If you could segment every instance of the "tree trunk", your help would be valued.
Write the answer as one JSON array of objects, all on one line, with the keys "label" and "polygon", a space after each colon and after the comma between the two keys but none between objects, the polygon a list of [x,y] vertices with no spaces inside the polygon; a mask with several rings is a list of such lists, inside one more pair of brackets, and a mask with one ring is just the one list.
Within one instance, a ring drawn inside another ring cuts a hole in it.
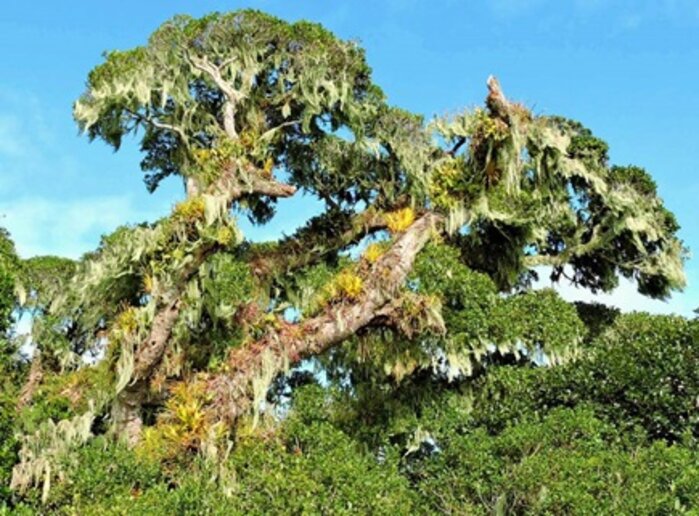
[{"label": "tree trunk", "polygon": [[132,380],[117,396],[112,405],[112,420],[116,434],[122,436],[131,447],[138,442],[142,425],[141,407],[148,389],[148,380],[164,355],[173,328],[179,316],[181,303],[178,296],[173,301],[167,304],[154,318],[149,337],[138,348],[135,353]]},{"label": "tree trunk", "polygon": [[30,368],[27,380],[22,389],[17,404],[17,409],[20,410],[31,404],[35,391],[40,385],[43,378],[43,370],[41,360],[41,355],[39,350],[35,349]]},{"label": "tree trunk", "polygon": [[128,386],[121,392],[117,396],[112,405],[112,410],[111,415],[116,435],[123,439],[131,447],[138,443],[140,437],[143,424],[142,419],[142,406],[148,386],[146,381],[137,381]]},{"label": "tree trunk", "polygon": [[[112,405],[112,420],[117,434],[126,436],[128,442],[131,446],[138,441],[142,425],[141,406],[146,395],[148,387],[148,380],[161,361],[180,313],[181,297],[187,283],[198,270],[209,255],[217,249],[217,244],[213,243],[198,252],[189,266],[182,272],[179,284],[175,290],[163,296],[167,301],[154,318],[149,335],[137,348],[134,353],[134,367],[131,381],[122,392],[118,393]],[[228,204],[248,193],[254,193],[276,197],[288,197],[296,193],[296,187],[256,176],[254,171],[250,171],[249,183],[242,183],[237,170],[232,168],[223,172],[219,180],[208,189],[209,193],[226,195]],[[188,196],[199,192],[190,191],[190,186],[195,189],[196,183],[187,181]]]}]

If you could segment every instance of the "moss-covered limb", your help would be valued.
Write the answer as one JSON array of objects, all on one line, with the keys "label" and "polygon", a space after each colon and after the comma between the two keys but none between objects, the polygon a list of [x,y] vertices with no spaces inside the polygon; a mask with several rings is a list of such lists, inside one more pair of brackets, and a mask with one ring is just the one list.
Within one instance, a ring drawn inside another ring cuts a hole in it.
[{"label": "moss-covered limb", "polygon": [[333,123],[364,127],[361,119],[369,113],[366,106],[382,101],[382,93],[372,83],[363,52],[353,43],[340,40],[319,26],[305,22],[290,24],[257,11],[242,10],[231,13],[214,14],[198,19],[180,15],[162,25],[143,46],[128,51],[108,53],[104,62],[90,73],[86,92],[75,104],[74,114],[81,127],[93,138],[99,137],[117,148],[126,134],[143,129],[142,149],[147,153],[142,165],[150,189],[154,189],[161,179],[169,175],[198,176],[196,152],[210,150],[225,140],[243,140],[245,135],[264,136],[255,150],[265,159],[274,145],[288,146],[290,140],[298,140],[298,127],[307,136],[317,117],[328,117]]},{"label": "moss-covered limb", "polygon": [[[134,365],[134,374],[138,379],[146,378],[160,359],[180,312],[181,298],[188,282],[198,271],[207,258],[220,249],[221,245],[215,241],[208,241],[201,244],[186,266],[181,269],[173,289],[162,295],[163,305],[154,318],[149,336],[136,351],[136,361]],[[270,196],[291,196],[296,191],[295,187],[257,176],[248,177],[246,183],[235,170],[229,169],[221,176],[217,182],[209,187],[208,192],[217,193],[225,197],[223,205],[227,207],[236,199],[247,193],[252,192]]]},{"label": "moss-covered limb", "polygon": [[292,197],[296,192],[296,187],[276,181],[270,177],[266,177],[268,173],[249,164],[242,165],[239,163],[233,162],[227,165],[214,184],[210,186],[209,191],[213,193],[219,193],[226,196],[228,205],[246,195],[255,194],[277,198]]},{"label": "moss-covered limb", "polygon": [[359,213],[353,214],[338,211],[320,215],[310,220],[307,225],[272,248],[266,245],[256,246],[251,249],[248,259],[254,274],[261,279],[291,272],[315,263],[329,255],[357,243],[366,236],[387,228],[383,212],[371,207]]},{"label": "moss-covered limb", "polygon": [[441,216],[428,212],[415,221],[373,265],[362,280],[362,293],[352,300],[329,306],[324,313],[296,324],[281,324],[279,329],[273,330],[262,339],[232,351],[228,359],[228,371],[211,376],[210,389],[215,397],[210,409],[217,413],[217,418],[231,422],[251,407],[256,397],[256,390],[266,390],[266,386],[257,385],[261,376],[269,377],[289,364],[297,362],[303,358],[319,354],[350,337],[379,317],[385,317],[387,308],[398,293],[410,271],[417,254],[427,243],[443,220]]},{"label": "moss-covered limb", "polygon": [[[119,381],[124,387],[118,390],[112,411],[113,422],[118,434],[124,434],[129,442],[133,443],[138,439],[141,427],[141,405],[148,387],[148,381],[162,360],[171,340],[173,330],[181,314],[182,298],[189,282],[207,259],[221,247],[216,241],[206,241],[201,244],[188,263],[179,272],[171,289],[161,293],[156,301],[157,311],[153,317],[147,337],[137,344],[133,350],[128,351],[129,358],[121,374],[129,377]],[[246,178],[241,178],[240,168],[232,165],[221,174],[218,180],[207,189],[207,195],[221,195],[224,199],[223,205],[227,207],[235,200],[248,193],[253,193],[271,196],[289,196],[295,194],[296,188],[258,175],[255,170]]]},{"label": "moss-covered limb", "polygon": [[650,176],[641,168],[633,166],[609,166],[607,145],[579,123],[559,117],[536,116],[521,105],[507,99],[495,79],[490,78],[486,109],[477,109],[449,119],[437,119],[427,127],[446,143],[443,157],[436,159],[429,174],[428,193],[435,208],[447,213],[452,243],[462,248],[465,262],[474,269],[488,273],[504,291],[526,283],[534,267],[546,264],[555,268],[554,280],[560,278],[563,266],[570,267],[576,284],[594,291],[614,289],[619,275],[635,279],[641,293],[662,298],[683,287],[685,280],[682,270],[686,252],[677,235],[678,223],[665,207]]},{"label": "moss-covered limb", "polygon": [[37,350],[34,354],[26,381],[21,390],[17,403],[17,409],[21,410],[30,404],[36,390],[41,383],[44,375],[41,359],[41,353]]},{"label": "moss-covered limb", "polygon": [[[140,402],[143,398],[142,392],[151,376],[160,363],[172,338],[172,333],[181,313],[182,297],[191,281],[208,258],[223,247],[218,239],[203,238],[202,234],[208,231],[207,217],[222,221],[224,229],[228,227],[228,207],[236,199],[252,190],[267,195],[292,195],[296,189],[276,182],[270,178],[256,177],[241,179],[241,175],[231,166],[221,176],[202,196],[191,198],[176,207],[171,217],[159,224],[168,226],[170,233],[176,236],[173,242],[168,242],[168,248],[180,246],[183,238],[186,244],[193,240],[188,258],[160,279],[144,273],[151,283],[157,283],[160,287],[147,289],[154,312],[151,317],[146,317],[149,326],[145,334],[137,327],[126,332],[129,336],[123,344],[120,356],[123,360],[118,365],[120,379],[113,414],[117,429],[126,428],[132,433],[140,427]],[[146,270],[154,269],[154,259],[164,261],[157,253],[149,257]],[[142,257],[136,265],[127,261],[128,268],[144,267]],[[106,258],[98,256],[96,260],[109,259],[113,250],[109,249]],[[103,275],[109,272],[109,268],[103,268]],[[149,307],[141,307],[147,312]],[[127,311],[134,308],[126,306]],[[137,334],[142,334],[139,341]]]}]

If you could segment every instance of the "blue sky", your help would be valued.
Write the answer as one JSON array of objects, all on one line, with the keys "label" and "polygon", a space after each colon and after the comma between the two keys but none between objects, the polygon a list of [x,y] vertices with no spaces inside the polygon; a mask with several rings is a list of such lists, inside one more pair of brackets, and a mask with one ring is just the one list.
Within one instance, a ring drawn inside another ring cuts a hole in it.
[{"label": "blue sky", "polygon": [[[83,89],[85,78],[104,50],[129,48],[141,44],[158,25],[176,13],[197,15],[246,7],[259,8],[289,20],[306,19],[321,22],[341,37],[359,40],[365,48],[377,82],[385,89],[391,102],[429,117],[480,104],[485,95],[485,80],[490,73],[498,76],[506,93],[543,114],[559,114],[578,119],[610,143],[613,163],[642,165],[652,172],[669,207],[676,213],[683,227],[681,235],[689,247],[699,251],[699,225],[695,224],[699,201],[699,177],[695,172],[699,114],[699,0],[570,0],[494,0],[490,1],[424,0],[324,1],[316,0],[200,1],[152,0],[110,2],[68,0],[5,2],[0,21],[0,224],[10,229],[23,256],[48,253],[76,257],[95,246],[101,234],[127,222],[151,220],[166,213],[182,191],[176,180],[165,184],[155,195],[145,193],[136,145],[131,141],[117,155],[104,145],[79,136],[71,116],[71,105]],[[625,308],[688,314],[699,305],[699,258],[687,262],[688,289],[664,304],[636,296],[632,285],[626,283],[604,300]],[[256,240],[292,231],[317,207],[307,198],[284,204],[278,217],[267,228],[245,228]],[[563,286],[565,296],[589,298],[587,294]]]}]

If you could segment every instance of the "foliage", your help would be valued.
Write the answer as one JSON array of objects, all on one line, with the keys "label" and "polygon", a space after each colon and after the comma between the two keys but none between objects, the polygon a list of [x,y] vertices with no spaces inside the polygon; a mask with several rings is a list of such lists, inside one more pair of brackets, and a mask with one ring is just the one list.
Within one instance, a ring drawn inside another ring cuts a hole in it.
[{"label": "foliage", "polygon": [[[257,11],[243,10],[225,14],[213,14],[200,19],[178,16],[166,23],[152,35],[147,45],[130,51],[108,53],[104,63],[90,73],[87,91],[75,106],[75,117],[92,138],[100,137],[118,148],[124,135],[140,127],[145,129],[142,144],[146,156],[142,163],[150,190],[156,188],[163,177],[176,173],[206,182],[206,178],[219,173],[217,165],[236,155],[253,155],[262,170],[277,162],[269,147],[280,144],[294,146],[294,153],[303,152],[306,145],[296,141],[299,126],[307,133],[324,116],[332,117],[334,125],[354,122],[362,113],[364,99],[382,94],[368,81],[369,69],[363,59],[363,51],[353,44],[340,41],[320,26],[305,22],[290,24]],[[223,138],[215,119],[230,106],[235,120],[227,120],[226,130],[243,125],[239,140]],[[299,176],[298,166],[287,167]],[[273,129],[264,125],[271,120]]]},{"label": "foliage", "polygon": [[60,511],[68,508],[81,514],[164,513],[248,514],[253,513],[283,514],[312,512],[317,513],[350,514],[358,511],[382,514],[408,513],[416,502],[407,482],[394,467],[378,463],[369,455],[360,452],[353,441],[329,425],[319,423],[312,425],[291,422],[285,431],[250,435],[242,440],[226,461],[226,475],[230,478],[228,496],[212,482],[219,474],[202,461],[187,462],[186,469],[175,466],[166,471],[159,463],[133,453],[120,445],[98,439],[83,448],[64,465],[66,481],[56,488],[44,510]]},{"label": "foliage", "polygon": [[545,374],[535,371],[513,371],[506,368],[491,372],[481,395],[482,401],[475,417],[489,426],[512,424],[528,413],[558,406],[574,406],[580,404],[591,404],[599,416],[612,422],[621,429],[631,431],[635,426],[642,427],[649,436],[674,442],[680,441],[689,433],[697,437],[697,414],[696,400],[699,395],[699,380],[695,366],[699,349],[696,323],[677,317],[631,314],[620,316],[615,324],[597,340],[588,355],[577,362],[560,367],[545,370]]},{"label": "foliage", "polygon": [[31,405],[22,410],[16,417],[17,427],[28,434],[37,431],[47,419],[56,422],[73,416],[88,411],[92,405],[99,405],[102,398],[113,382],[113,372],[109,372],[106,362],[84,367],[63,375],[49,375],[35,390]]},{"label": "foliage", "polygon": [[580,407],[576,409],[555,409],[539,421],[531,418],[492,436],[485,427],[480,427],[464,432],[442,432],[435,435],[437,451],[408,463],[408,474],[416,480],[416,488],[428,502],[431,510],[443,513],[460,513],[468,506],[474,514],[623,514],[674,513],[697,507],[699,503],[699,470],[697,466],[698,453],[685,448],[658,443],[645,447],[627,447],[609,443],[616,437],[614,428],[596,418],[591,410]]},{"label": "foliage", "polygon": [[15,285],[17,270],[20,262],[15,250],[14,245],[6,230],[0,227],[0,374],[2,378],[0,382],[0,508],[10,495],[9,486],[12,468],[16,462],[19,444],[14,434],[16,429],[15,414],[15,399],[17,388],[15,384],[21,376],[17,374],[18,364],[16,343],[12,341],[11,328],[13,321],[13,312],[16,306]]},{"label": "foliage", "polygon": [[9,235],[3,228],[0,228],[0,334],[4,334],[8,331],[15,302],[14,296],[15,288],[15,280],[14,275],[19,264],[15,251],[13,242],[10,240]]},{"label": "foliage", "polygon": [[[14,376],[17,363],[17,343],[12,339],[11,328],[14,321],[14,313],[17,305],[16,292],[17,275],[20,268],[20,261],[16,253],[14,244],[5,228],[0,228],[0,373],[4,376]],[[9,383],[3,378],[2,382],[7,384],[3,389],[11,389]]]},{"label": "foliage", "polygon": [[588,330],[586,340],[591,343],[598,337],[611,325],[622,312],[617,308],[607,306],[601,303],[594,302],[590,303],[580,302],[575,302],[574,304],[580,318],[583,322]]},{"label": "foliage", "polygon": [[63,473],[60,467],[61,461],[68,457],[69,453],[74,449],[85,443],[91,435],[91,431],[94,415],[91,409],[80,416],[69,419],[63,419],[57,424],[50,419],[43,424],[36,432],[23,436],[22,448],[19,452],[19,461],[13,470],[10,487],[21,493],[32,487],[41,486],[42,495],[41,500],[45,503],[48,499],[52,482],[61,477]]},{"label": "foliage", "polygon": [[[33,486],[41,486],[46,509],[79,512],[289,512],[352,513],[586,511],[596,495],[605,509],[633,512],[649,501],[640,495],[621,500],[622,486],[636,493],[646,469],[654,511],[681,510],[696,501],[693,438],[697,438],[696,324],[682,319],[619,314],[597,307],[571,306],[550,289],[531,291],[531,282],[546,265],[554,282],[564,278],[593,291],[611,291],[621,275],[636,281],[642,294],[663,299],[684,285],[684,249],[675,217],[666,209],[649,174],[639,167],[610,165],[607,145],[577,121],[538,115],[506,98],[492,77],[485,107],[431,120],[387,104],[360,47],[308,22],[288,23],[256,10],[175,17],[160,26],[142,47],[104,54],[73,109],[81,130],[117,148],[128,134],[140,138],[147,187],[153,191],[167,175],[179,176],[187,196],[156,222],[118,228],[78,262],[46,256],[19,263],[5,234],[0,234],[0,340],[8,338],[12,312],[20,305],[32,311],[34,338],[44,368],[25,387],[31,402],[12,423],[24,433],[13,478],[16,508],[37,509]],[[296,232],[275,242],[247,243],[237,226],[236,215],[264,225],[274,217],[277,200],[301,192],[323,203],[325,210]],[[306,357],[317,368],[310,377],[327,385],[302,388],[280,375]],[[109,442],[87,443],[96,434],[128,439],[134,452]],[[587,476],[577,489],[566,489],[577,470]],[[109,459],[115,462],[109,477],[98,468]],[[266,395],[273,382],[280,398]]]},{"label": "foliage", "polygon": [[[633,413],[625,392],[638,393],[650,401],[658,395],[646,391],[665,372],[676,369],[678,361],[638,360],[638,352],[677,358],[695,324],[676,318],[635,314],[624,316],[580,358],[565,365],[553,367],[496,366],[475,385],[463,382],[461,386],[407,381],[373,405],[362,402],[357,393],[310,385],[295,390],[292,409],[280,424],[269,421],[256,428],[241,426],[236,444],[219,469],[192,456],[165,466],[147,457],[103,440],[95,441],[65,460],[64,479],[51,493],[46,510],[70,510],[86,514],[136,512],[264,513],[281,514],[301,512],[347,513],[356,512],[398,513],[431,512],[486,514],[681,513],[699,508],[699,475],[697,450],[690,440],[668,444],[638,412]],[[685,415],[671,408],[695,399],[690,389],[678,401],[665,396],[647,412],[666,415],[679,435],[686,435]],[[182,386],[169,404],[173,410],[196,394]],[[645,368],[638,373],[614,363],[627,355]],[[613,398],[604,385],[624,384]],[[597,386],[581,380],[590,376]],[[29,497],[20,503],[38,504]]]},{"label": "foliage", "polygon": [[24,299],[22,304],[39,310],[45,310],[60,293],[75,271],[76,264],[74,260],[53,256],[37,256],[22,261],[20,279],[21,289]]},{"label": "foliage", "polygon": [[15,436],[15,402],[14,397],[3,391],[0,395],[0,509],[5,501],[9,500],[11,493],[9,488],[12,469],[18,460],[17,453],[19,450],[20,444]]},{"label": "foliage", "polygon": [[469,269],[459,259],[458,251],[446,245],[431,245],[419,256],[413,271],[412,281],[419,292],[440,296],[443,315],[447,332],[442,345],[453,377],[462,374],[469,375],[493,354],[518,356],[524,354],[536,359],[537,354],[545,353],[551,363],[563,362],[574,356],[578,345],[585,333],[584,327],[571,306],[561,300],[553,290],[520,293],[504,298],[497,295],[497,288],[488,276]]}]

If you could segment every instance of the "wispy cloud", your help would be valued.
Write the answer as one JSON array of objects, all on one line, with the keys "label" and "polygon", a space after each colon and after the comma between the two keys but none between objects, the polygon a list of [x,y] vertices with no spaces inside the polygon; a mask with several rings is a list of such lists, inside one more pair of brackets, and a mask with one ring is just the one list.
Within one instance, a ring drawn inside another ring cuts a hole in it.
[{"label": "wispy cloud", "polygon": [[[655,300],[642,295],[637,290],[637,285],[633,282],[624,278],[620,278],[619,286],[613,292],[594,294],[586,289],[578,288],[564,281],[553,286],[563,298],[568,301],[598,302],[619,308],[624,312],[639,311],[660,314],[676,314],[686,316],[693,316],[693,310],[697,307],[689,295],[681,293],[676,293],[667,301]],[[552,286],[548,280],[549,270],[542,268],[538,271],[541,279],[534,287],[541,288]]]},{"label": "wispy cloud", "polygon": [[28,142],[23,141],[21,136],[22,134],[20,121],[17,117],[8,115],[0,115],[0,156],[11,157],[25,157],[29,149]]},{"label": "wispy cloud", "polygon": [[155,210],[141,208],[135,200],[128,196],[113,196],[78,199],[66,201],[42,198],[30,197],[0,202],[0,225],[5,226],[11,233],[21,256],[26,257],[37,255],[54,254],[75,258],[96,247],[102,234],[110,232],[120,225],[126,223],[136,223],[145,220],[152,220],[165,213],[159,213]]},{"label": "wispy cloud", "polygon": [[149,197],[144,190],[135,191],[136,182],[114,180],[127,172],[115,169],[108,170],[93,150],[83,146],[92,156],[75,156],[76,150],[66,147],[65,131],[73,129],[69,115],[64,113],[58,116],[46,110],[39,99],[29,92],[21,95],[0,86],[0,225],[10,231],[20,254],[24,257],[47,254],[52,254],[76,258],[97,245],[100,235],[111,231],[121,224],[152,220],[166,213],[174,197],[165,194]]}]

